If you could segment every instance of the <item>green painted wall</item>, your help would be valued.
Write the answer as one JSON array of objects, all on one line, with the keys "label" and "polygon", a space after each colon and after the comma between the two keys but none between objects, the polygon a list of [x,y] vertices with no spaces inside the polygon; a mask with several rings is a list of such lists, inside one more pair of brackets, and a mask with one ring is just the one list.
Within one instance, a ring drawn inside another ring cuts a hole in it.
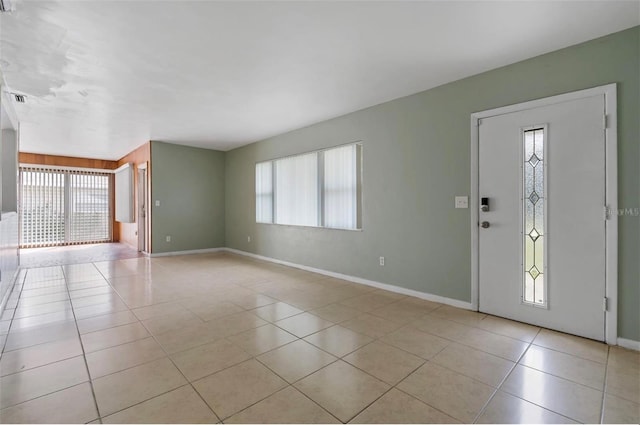
[{"label": "green painted wall", "polygon": [[[640,27],[628,30],[458,81],[407,97],[389,102],[227,152],[226,157],[226,246],[237,249],[470,302],[470,210],[453,209],[454,196],[470,194],[470,113],[615,82],[618,86],[619,169],[619,207],[634,208],[639,207]],[[255,224],[254,164],[258,161],[337,145],[359,140],[364,144],[363,230],[358,232]],[[640,272],[639,263],[640,217],[624,216],[620,218],[619,259],[619,337],[640,340]],[[386,256],[386,266],[378,266],[378,256]],[[154,236],[154,242],[166,246]]]},{"label": "green painted wall", "polygon": [[[223,247],[225,242],[224,180],[225,176],[225,161],[223,152],[153,141],[151,145],[151,195],[152,203],[152,253],[156,253]],[[167,235],[171,236],[171,242],[166,242]],[[160,206],[155,206],[156,199],[160,201]]]}]

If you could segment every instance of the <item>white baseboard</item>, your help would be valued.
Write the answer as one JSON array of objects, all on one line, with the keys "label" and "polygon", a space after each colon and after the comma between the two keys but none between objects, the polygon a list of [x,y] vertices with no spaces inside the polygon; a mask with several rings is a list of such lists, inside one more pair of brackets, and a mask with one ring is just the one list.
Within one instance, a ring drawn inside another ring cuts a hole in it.
[{"label": "white baseboard", "polygon": [[153,258],[160,257],[182,255],[198,254],[219,252],[227,249],[219,246],[219,248],[210,248],[193,250],[177,251],[170,252],[156,253],[147,254],[148,256]]},{"label": "white baseboard", "polygon": [[258,259],[324,275],[385,290],[426,300],[440,303],[464,309],[472,310],[471,303],[405,288],[349,275],[316,268],[281,260],[256,254],[231,248],[223,248],[223,250],[233,253]]},{"label": "white baseboard", "polygon": [[618,342],[618,346],[629,349],[637,351],[640,351],[640,341],[638,341],[622,338],[618,338],[617,341]]}]

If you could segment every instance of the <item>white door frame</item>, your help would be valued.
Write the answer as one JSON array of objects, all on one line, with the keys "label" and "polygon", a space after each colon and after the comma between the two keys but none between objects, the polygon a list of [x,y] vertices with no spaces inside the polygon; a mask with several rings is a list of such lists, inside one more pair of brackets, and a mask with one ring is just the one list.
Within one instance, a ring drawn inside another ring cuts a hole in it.
[{"label": "white door frame", "polygon": [[605,133],[605,204],[603,208],[603,219],[608,216],[605,222],[605,250],[606,254],[605,271],[605,294],[608,304],[605,313],[605,343],[617,346],[618,243],[618,211],[617,132],[617,87],[616,83],[592,88],[483,111],[471,114],[471,198],[470,203],[471,215],[471,300],[472,310],[479,310],[479,156],[479,141],[478,124],[481,119],[550,105],[600,95],[605,95],[605,111],[603,111],[603,126]]},{"label": "white door frame", "polygon": [[[148,206],[147,181],[148,177],[147,168],[147,162],[137,165],[137,185],[136,189],[137,197],[137,215],[138,229],[137,233],[138,239],[138,251],[143,252],[147,252],[148,250],[147,242],[148,222]],[[142,217],[141,201],[144,206],[144,217]],[[144,175],[144,182],[140,182],[140,174]],[[143,187],[144,193],[140,193],[140,188]]]}]

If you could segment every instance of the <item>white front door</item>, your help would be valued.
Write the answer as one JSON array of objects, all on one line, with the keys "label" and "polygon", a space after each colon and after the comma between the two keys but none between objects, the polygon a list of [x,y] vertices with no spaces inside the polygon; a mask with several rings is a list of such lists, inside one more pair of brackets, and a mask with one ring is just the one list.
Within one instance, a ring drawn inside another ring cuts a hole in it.
[{"label": "white front door", "polygon": [[479,206],[486,197],[486,207],[479,212],[478,261],[479,290],[478,307],[483,312],[602,341],[605,337],[605,313],[603,307],[606,280],[605,177],[605,94],[598,94],[587,97],[481,119],[478,126],[479,154],[478,172]]}]

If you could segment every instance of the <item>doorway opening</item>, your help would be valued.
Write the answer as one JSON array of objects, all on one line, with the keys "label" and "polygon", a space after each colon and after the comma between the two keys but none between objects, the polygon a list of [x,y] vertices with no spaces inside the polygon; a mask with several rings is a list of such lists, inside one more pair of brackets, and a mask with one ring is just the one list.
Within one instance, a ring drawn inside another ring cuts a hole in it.
[{"label": "doorway opening", "polygon": [[148,238],[147,201],[148,194],[147,189],[147,164],[146,162],[137,166],[137,220],[138,252],[148,252],[148,246],[147,242]]}]

